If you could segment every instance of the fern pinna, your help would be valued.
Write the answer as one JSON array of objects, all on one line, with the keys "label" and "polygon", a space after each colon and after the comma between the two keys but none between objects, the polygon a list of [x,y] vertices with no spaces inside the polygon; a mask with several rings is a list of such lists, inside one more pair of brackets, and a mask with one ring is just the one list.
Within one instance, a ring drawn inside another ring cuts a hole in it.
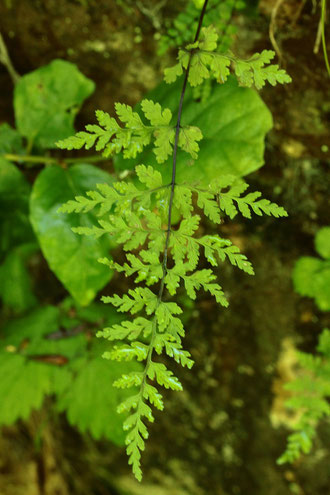
[{"label": "fern pinna", "polygon": [[[194,42],[179,52],[179,62],[175,67],[166,71],[165,80],[169,82],[184,73],[176,126],[171,125],[172,112],[149,100],[143,100],[141,106],[144,116],[151,124],[146,126],[139,114],[126,105],[116,104],[117,118],[123,125],[103,112],[97,112],[98,125],[88,125],[85,131],[58,143],[59,147],[69,149],[90,148],[94,145],[108,156],[122,151],[126,157],[134,157],[149,143],[154,142],[154,152],[159,163],[164,162],[169,155],[173,154],[171,183],[163,183],[162,174],[147,165],[137,165],[135,169],[139,183],[121,181],[109,185],[100,183],[96,191],[89,192],[86,197],[79,196],[62,207],[61,212],[86,212],[95,208],[100,216],[99,225],[92,228],[79,227],[74,230],[79,234],[96,236],[111,235],[117,243],[123,245],[127,260],[123,265],[104,258],[98,261],[128,276],[135,276],[135,282],[144,284],[128,291],[128,294],[103,297],[103,302],[112,304],[121,312],[127,312],[137,316],[105,329],[97,335],[116,342],[111,351],[105,353],[104,358],[120,361],[136,360],[144,363],[144,370],[122,375],[113,385],[120,388],[132,388],[132,395],[118,406],[118,411],[128,414],[123,426],[127,433],[126,442],[129,462],[137,479],[142,480],[140,460],[148,434],[146,421],[154,422],[151,405],[160,410],[164,407],[159,387],[180,391],[183,387],[177,377],[155,356],[165,353],[183,366],[191,368],[193,364],[190,353],[183,349],[182,342],[185,332],[181,319],[182,309],[176,302],[168,301],[167,294],[174,296],[182,283],[190,299],[196,299],[196,291],[202,289],[210,293],[219,304],[226,307],[228,303],[212,269],[221,261],[227,260],[248,274],[253,274],[251,263],[231,242],[217,234],[197,236],[201,218],[195,211],[196,206],[215,224],[220,224],[223,214],[233,218],[238,212],[250,219],[251,213],[273,215],[277,217],[288,215],[283,208],[261,197],[259,192],[245,193],[247,184],[233,176],[216,177],[206,188],[197,183],[176,183],[177,151],[180,147],[197,160],[202,131],[194,126],[181,127],[182,108],[187,84],[198,85],[213,74],[221,83],[227,79],[232,61],[236,74],[244,85],[261,87],[267,79],[271,84],[290,81],[289,76],[275,65],[263,66],[274,56],[270,52],[254,55],[248,62],[216,54],[218,35],[214,27],[201,28],[208,1],[206,0],[202,9]],[[200,253],[202,253],[212,268],[198,269]],[[182,220],[173,223],[174,208]],[[150,290],[155,284],[156,290]]]}]

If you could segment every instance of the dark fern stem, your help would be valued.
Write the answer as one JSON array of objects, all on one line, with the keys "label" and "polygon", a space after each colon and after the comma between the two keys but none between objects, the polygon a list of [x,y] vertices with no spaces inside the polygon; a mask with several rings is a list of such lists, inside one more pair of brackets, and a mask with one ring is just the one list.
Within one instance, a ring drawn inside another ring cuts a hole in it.
[{"label": "dark fern stem", "polygon": [[[193,57],[191,52],[187,68],[185,72],[183,84],[181,92],[175,134],[175,138],[173,150],[172,173],[172,177],[170,185],[171,190],[170,195],[168,213],[168,220],[162,267],[163,274],[161,279],[157,302],[157,308],[162,300],[167,272],[167,265],[169,244],[171,233],[172,217],[172,213],[174,196],[176,175],[177,155],[183,105],[189,75],[191,58]],[[157,332],[157,326],[156,315],[153,321],[151,337],[148,350],[146,366],[144,372],[140,393],[143,396],[144,387],[146,382],[148,371],[151,361],[154,348],[154,343]],[[208,2],[208,0],[205,0],[200,17],[194,40],[195,43],[198,40],[200,33]]]},{"label": "dark fern stem", "polygon": [[[172,215],[172,211],[174,195],[176,174],[177,154],[181,121],[183,107],[183,103],[187,85],[189,75],[191,58],[193,57],[191,52],[187,68],[185,72],[184,80],[181,92],[177,121],[176,126],[175,139],[173,153],[172,171],[171,190],[170,198],[169,202],[168,219],[167,233],[164,251],[163,264],[163,275],[160,288],[159,295],[158,297],[161,299],[164,287],[164,281],[167,271],[167,258],[169,242],[171,231]],[[203,21],[207,8],[208,0],[205,0],[200,16],[199,21],[194,40],[194,43],[198,41]]]}]

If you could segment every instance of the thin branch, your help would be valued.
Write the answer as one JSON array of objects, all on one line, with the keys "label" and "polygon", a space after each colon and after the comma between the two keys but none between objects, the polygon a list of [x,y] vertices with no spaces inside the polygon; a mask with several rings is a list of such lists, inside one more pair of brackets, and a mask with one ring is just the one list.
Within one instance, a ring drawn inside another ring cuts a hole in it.
[{"label": "thin branch", "polygon": [[14,85],[19,81],[20,77],[20,76],[15,69],[13,65],[9,56],[8,51],[1,33],[0,34],[0,61],[7,69],[11,78],[14,84]]},{"label": "thin branch", "polygon": [[319,20],[318,26],[317,33],[314,45],[313,52],[315,54],[317,54],[319,52],[319,48],[321,43],[322,31],[322,15]]},{"label": "thin branch", "polygon": [[271,13],[271,19],[269,27],[269,37],[273,47],[280,61],[282,60],[282,54],[280,49],[275,38],[276,20],[277,15],[278,11],[282,4],[285,0],[277,0],[275,5]]},{"label": "thin branch", "polygon": [[325,32],[326,12],[326,0],[322,0],[321,20],[322,22],[322,33],[321,31],[322,38],[322,42],[324,57],[326,68],[329,76],[330,78],[330,67],[328,58],[327,51],[325,36]]}]

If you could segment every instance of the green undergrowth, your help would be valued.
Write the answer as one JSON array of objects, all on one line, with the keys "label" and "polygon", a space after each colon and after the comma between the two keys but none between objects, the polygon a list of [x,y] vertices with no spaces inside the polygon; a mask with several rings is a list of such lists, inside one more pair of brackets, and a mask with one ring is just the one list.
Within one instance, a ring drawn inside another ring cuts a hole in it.
[{"label": "green undergrowth", "polygon": [[[131,390],[130,396],[117,407],[118,412],[130,414],[122,424],[126,434],[128,461],[136,478],[142,480],[141,456],[149,435],[147,423],[155,420],[153,409],[164,410],[162,388],[183,391],[181,382],[167,366],[164,354],[190,370],[194,363],[193,356],[182,346],[185,330],[181,317],[183,310],[176,297],[182,287],[191,300],[196,300],[198,291],[203,290],[213,297],[220,306],[227,307],[229,303],[224,290],[218,282],[216,268],[225,261],[251,275],[255,272],[247,257],[229,240],[222,237],[220,228],[226,217],[232,219],[238,214],[251,219],[252,214],[285,217],[288,213],[280,206],[262,198],[260,192],[247,192],[248,184],[239,177],[262,157],[263,146],[255,129],[267,129],[270,123],[269,114],[261,111],[257,117],[260,101],[253,91],[240,88],[229,76],[231,68],[241,85],[261,89],[267,81],[271,84],[290,82],[290,77],[276,65],[269,64],[275,53],[266,50],[243,61],[229,54],[222,54],[217,50],[219,34],[214,26],[201,27],[207,5],[204,1],[194,41],[179,49],[177,64],[163,72],[168,85],[179,79],[181,90],[167,91],[163,85],[158,89],[161,103],[146,97],[136,111],[126,104],[115,104],[116,117],[97,110],[97,124],[87,125],[85,130],[58,142],[59,148],[68,150],[94,147],[106,157],[117,155],[116,166],[129,174],[125,161],[129,158],[136,175],[136,180],[121,180],[110,184],[99,184],[85,195],[79,195],[62,206],[59,211],[65,214],[88,214],[93,210],[99,218],[94,227],[79,226],[73,228],[74,233],[94,239],[111,238],[124,250],[126,261],[119,263],[105,256],[99,259],[100,264],[134,279],[128,293],[105,296],[101,299],[127,315],[124,321],[98,332],[98,336],[115,343],[114,348],[103,356],[110,361],[144,363],[141,371],[121,374],[114,383],[115,389]],[[196,87],[213,76],[221,85],[219,91],[214,91],[206,102],[196,103],[186,86]],[[247,129],[251,161],[243,161],[237,168],[232,164],[247,151],[242,134],[247,111],[255,125]],[[201,220],[204,215],[216,226],[204,235],[200,233]],[[221,118],[214,111],[219,102],[230,101],[230,112],[226,104],[222,106]],[[173,123],[173,110],[178,116]],[[251,139],[257,142],[254,150]]]},{"label": "green undergrowth", "polygon": [[[142,479],[141,456],[148,434],[146,422],[154,420],[153,408],[163,410],[164,404],[161,389],[183,390],[181,382],[169,368],[166,355],[190,370],[194,357],[183,347],[186,319],[182,299],[195,301],[201,289],[225,308],[229,303],[226,291],[218,281],[219,268],[226,262],[250,275],[254,273],[250,260],[221,232],[222,224],[240,215],[248,219],[253,215],[286,216],[284,208],[262,197],[261,192],[248,190],[244,177],[262,166],[265,136],[272,126],[271,114],[256,91],[266,84],[289,83],[291,78],[272,61],[274,53],[266,49],[244,61],[225,48],[219,24],[202,26],[207,17],[206,1],[202,8],[195,37],[183,41],[179,49],[176,64],[165,70],[165,80],[133,108],[125,103],[116,103],[114,116],[98,109],[95,121],[76,133],[73,122],[83,102],[93,93],[95,86],[75,65],[63,60],[56,60],[21,77],[15,86],[13,103],[15,128],[3,123],[0,127],[0,273],[3,323],[0,329],[0,374],[6,378],[0,383],[0,424],[11,424],[19,419],[27,420],[32,410],[40,408],[46,396],[51,397],[54,410],[65,413],[70,423],[98,438],[105,437],[121,446],[125,441],[130,464],[137,479]],[[44,270],[47,281],[57,279],[54,303],[40,279],[39,270]],[[111,281],[115,270],[130,278],[128,293]],[[201,98],[195,90],[211,80],[210,91]],[[94,148],[97,154],[78,155],[75,150]],[[104,287],[110,295],[102,295],[103,305],[95,302]],[[228,13],[234,5],[228,1]],[[113,261],[113,253],[122,253]],[[108,166],[113,159],[114,170]]]}]

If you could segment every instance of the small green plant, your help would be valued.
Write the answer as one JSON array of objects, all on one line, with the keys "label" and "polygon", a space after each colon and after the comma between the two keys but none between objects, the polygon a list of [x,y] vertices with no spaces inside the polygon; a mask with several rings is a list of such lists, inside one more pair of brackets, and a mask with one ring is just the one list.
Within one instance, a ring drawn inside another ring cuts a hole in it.
[{"label": "small green plant", "polygon": [[[300,416],[294,427],[294,432],[289,435],[286,450],[278,460],[278,464],[292,463],[303,454],[307,454],[312,450],[313,440],[316,435],[318,425],[322,419],[330,416],[330,407],[329,403],[330,393],[330,331],[326,328],[320,335],[317,350],[319,354],[315,356],[304,352],[298,352],[298,361],[300,366],[298,378],[288,383],[285,388],[294,394],[286,403],[287,407],[297,412]],[[297,260],[292,275],[295,290],[302,296],[313,297],[318,307],[323,311],[330,311],[330,227],[323,227],[317,233],[315,239],[315,249],[322,258],[308,257],[302,257]]]},{"label": "small green plant", "polygon": [[306,454],[310,452],[312,447],[317,427],[322,419],[330,417],[330,407],[329,403],[330,393],[330,331],[326,329],[320,334],[317,350],[319,354],[315,356],[311,354],[302,352],[298,352],[298,359],[300,367],[299,377],[286,385],[286,389],[292,391],[293,395],[286,403],[287,407],[299,413],[300,417],[294,427],[294,432],[289,435],[287,447],[285,451],[278,460],[278,464],[291,463],[298,459],[303,453]]},{"label": "small green plant", "polygon": [[[200,289],[209,292],[221,306],[229,306],[222,288],[216,281],[215,267],[225,260],[249,274],[254,274],[251,264],[230,241],[213,232],[205,235],[199,235],[201,213],[215,224],[220,224],[225,215],[233,218],[239,213],[250,219],[252,213],[259,215],[265,214],[280,217],[288,215],[283,208],[261,197],[259,192],[246,193],[247,184],[233,175],[216,176],[210,181],[201,181],[196,173],[194,181],[179,180],[177,156],[179,148],[199,162],[198,153],[202,132],[199,128],[183,125],[182,114],[187,85],[197,86],[212,75],[221,83],[227,82],[231,66],[242,84],[261,88],[267,80],[272,84],[290,82],[289,76],[275,65],[268,65],[275,53],[267,51],[256,54],[246,61],[217,52],[218,34],[213,26],[201,28],[209,0],[204,0],[194,40],[179,51],[177,66],[165,70],[165,81],[172,84],[179,76],[183,78],[176,123],[171,125],[172,111],[149,99],[142,101],[141,108],[147,123],[130,106],[117,104],[116,111],[119,122],[103,112],[97,111],[98,125],[88,125],[85,131],[57,143],[60,148],[69,149],[95,146],[106,155],[123,152],[125,158],[134,157],[153,141],[153,153],[158,162],[163,162],[172,154],[170,181],[164,179],[165,175],[148,164],[135,166],[137,182],[119,181],[110,184],[99,184],[96,189],[67,202],[60,211],[67,214],[95,211],[99,217],[98,224],[91,227],[81,226],[74,227],[73,232],[98,239],[105,235],[124,247],[127,261],[121,265],[105,257],[99,259],[100,263],[127,276],[134,276],[137,286],[126,294],[103,297],[103,302],[112,304],[119,312],[130,313],[133,317],[105,329],[97,335],[115,343],[114,347],[103,355],[107,359],[118,361],[136,361],[144,363],[142,370],[125,373],[114,382],[115,387],[121,389],[133,389],[131,395],[119,405],[118,412],[130,413],[124,423],[129,462],[137,479],[142,480],[141,457],[148,434],[146,421],[154,422],[152,406],[162,411],[164,406],[160,387],[178,391],[183,390],[180,381],[158,357],[165,353],[183,366],[191,369],[193,362],[190,353],[183,349],[182,341],[185,331],[181,320],[182,308],[170,298],[176,295],[182,284],[190,298],[195,300]],[[212,268],[200,268],[201,253]],[[221,150],[221,141],[217,146]]]},{"label": "small green plant", "polygon": [[[112,382],[118,373],[117,365],[102,360],[100,356],[112,348],[111,343],[94,339],[94,334],[101,326],[119,324],[118,314],[115,309],[92,302],[96,295],[111,279],[112,273],[106,265],[97,264],[97,258],[108,256],[115,243],[105,236],[97,239],[73,235],[71,228],[78,225],[94,226],[98,218],[93,211],[80,214],[58,215],[57,209],[76,194],[84,194],[98,183],[111,184],[119,179],[94,164],[108,160],[103,156],[67,157],[54,150],[56,139],[72,136],[74,119],[82,103],[93,91],[94,83],[81,74],[75,65],[62,60],[57,60],[21,77],[16,73],[14,96],[15,130],[7,124],[0,124],[0,297],[2,301],[0,353],[0,374],[5,377],[0,387],[0,402],[8,404],[0,410],[0,424],[11,424],[18,419],[26,419],[33,409],[40,408],[45,397],[52,395],[54,409],[64,411],[69,421],[81,431],[88,431],[96,438],[102,436],[122,446],[124,439],[120,418],[114,411],[128,391],[113,392]],[[214,121],[220,119],[218,126],[202,124],[205,134],[198,153],[204,165],[186,166],[185,155],[191,161],[191,155],[182,150],[177,154],[178,180],[188,169],[192,180],[203,171],[206,184],[213,174],[233,173],[237,178],[259,168],[263,165],[264,138],[272,123],[269,110],[254,91],[238,87],[232,80],[225,85],[216,88],[211,99],[198,107]],[[178,84],[173,84],[169,93],[162,84],[155,89],[156,97],[176,114]],[[185,128],[195,132],[202,122],[191,93],[187,87],[185,105],[192,121],[187,121]],[[165,172],[169,159],[160,165],[150,147],[145,145],[144,158],[155,167],[159,166],[166,181],[170,181]],[[115,157],[118,176],[134,165],[134,159],[120,159],[122,154]],[[61,284],[55,298],[44,280],[51,277],[51,270]],[[212,144],[222,140],[223,156],[215,156]],[[100,395],[93,392],[101,374],[104,379]],[[122,372],[132,371],[132,363],[122,362]],[[37,275],[42,270],[42,288]],[[157,137],[148,126],[146,131],[153,134],[152,141]],[[31,166],[35,180],[31,183]],[[174,134],[171,130],[169,147]]]},{"label": "small green plant", "polygon": [[315,249],[322,258],[307,256],[299,258],[296,263],[293,272],[293,281],[295,290],[302,296],[313,297],[320,310],[325,311],[330,311],[330,227],[322,227],[315,236]]},{"label": "small green plant", "polygon": [[[108,240],[86,242],[72,234],[71,228],[77,221],[71,218],[61,219],[56,212],[59,206],[77,191],[83,193],[102,181],[112,182],[110,174],[91,164],[97,157],[67,159],[50,155],[56,140],[72,134],[74,118],[82,103],[94,91],[94,83],[88,79],[71,63],[56,59],[49,64],[21,77],[15,78],[14,103],[16,130],[5,124],[0,124],[0,280],[1,315],[0,342],[0,374],[2,378],[0,386],[0,425],[12,424],[19,419],[27,419],[32,411],[41,407],[46,396],[54,396],[53,406],[56,410],[65,412],[69,422],[83,432],[88,431],[96,438],[104,437],[119,445],[123,445],[124,439],[120,418],[115,415],[109,422],[109,415],[127,394],[124,390],[114,394],[111,383],[115,377],[114,371],[101,357],[102,352],[108,350],[110,346],[90,337],[104,324],[113,324],[121,320],[112,308],[92,302],[98,290],[110,280],[111,274],[107,268],[96,264],[97,257],[108,255],[111,246]],[[43,263],[42,254],[48,263],[43,270],[43,276],[49,277],[51,269],[63,284],[60,288],[61,303],[49,304],[50,294],[45,299],[40,295],[49,289],[43,279],[41,291],[36,274]],[[25,176],[29,174],[29,167],[35,167],[33,175],[37,177],[32,186]],[[84,223],[91,226],[96,222],[91,214],[84,217]],[[70,260],[76,264],[84,270],[73,270]],[[123,372],[129,370],[130,363],[123,363]],[[94,384],[101,380],[104,384],[96,390]]]},{"label": "small green plant", "polygon": [[[70,297],[58,307],[50,305],[39,307],[5,325],[2,329],[2,338],[0,342],[0,373],[2,378],[0,385],[1,408],[0,413],[0,424],[10,425],[19,419],[28,419],[31,411],[40,408],[46,396],[56,397],[55,410],[65,412],[69,422],[83,432],[88,431],[96,438],[104,437],[119,445],[123,444],[124,438],[120,420],[114,416],[109,422],[109,411],[113,410],[128,394],[124,391],[112,391],[111,384],[115,377],[116,369],[109,367],[100,355],[106,348],[101,342],[91,341],[87,333],[92,329],[96,329],[107,321],[110,325],[121,320],[110,307],[107,311],[99,304],[94,303],[86,309],[74,304]],[[137,368],[128,363],[123,363],[123,373]]]}]

